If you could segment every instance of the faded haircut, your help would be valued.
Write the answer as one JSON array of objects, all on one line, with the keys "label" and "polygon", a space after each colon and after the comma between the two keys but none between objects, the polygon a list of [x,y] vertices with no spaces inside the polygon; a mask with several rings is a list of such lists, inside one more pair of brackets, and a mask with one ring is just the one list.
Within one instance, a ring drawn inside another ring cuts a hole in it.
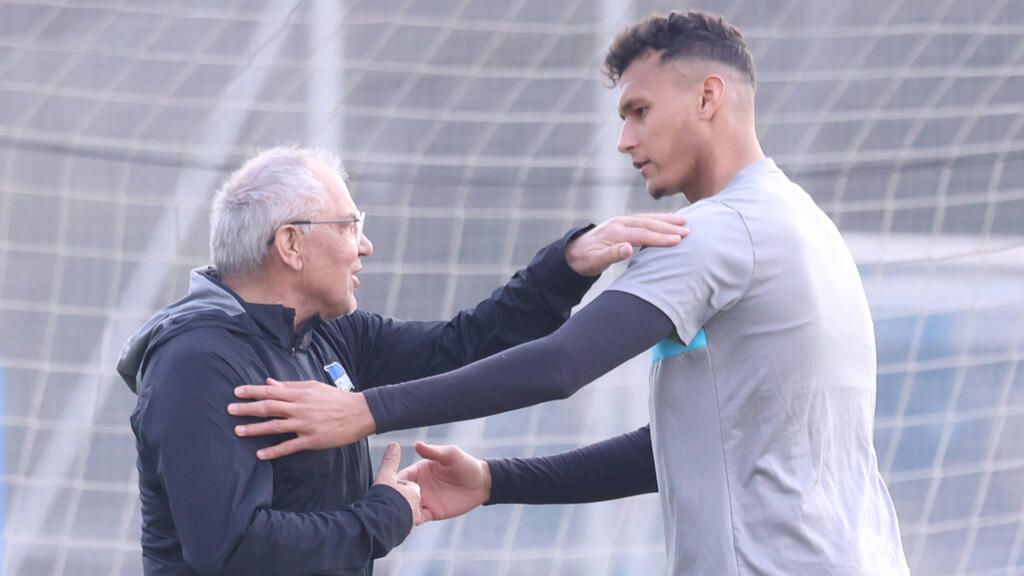
[{"label": "faded haircut", "polygon": [[756,83],[753,59],[740,31],[720,16],[692,10],[684,14],[673,11],[667,15],[653,14],[620,33],[612,43],[606,57],[603,71],[613,86],[617,85],[623,73],[631,63],[651,50],[661,52],[660,61],[665,62],[688,59],[717,62],[735,69],[755,89]]}]

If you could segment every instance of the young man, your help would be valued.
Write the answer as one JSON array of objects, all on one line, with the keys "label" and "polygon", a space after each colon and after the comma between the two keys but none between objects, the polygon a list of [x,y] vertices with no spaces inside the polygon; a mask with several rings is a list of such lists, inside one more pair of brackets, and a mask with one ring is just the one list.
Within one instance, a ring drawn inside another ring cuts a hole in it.
[{"label": "young man", "polygon": [[[605,59],[608,76],[620,90],[619,111],[624,121],[618,147],[642,174],[653,197],[685,193],[691,237],[671,248],[641,250],[611,287],[553,334],[448,374],[335,398],[333,438],[338,443],[363,434],[477,417],[567,396],[630,357],[652,347],[650,426],[599,444],[547,458],[480,462],[453,448],[416,447],[426,459],[403,472],[401,477],[421,483],[426,519],[448,518],[487,502],[551,503],[593,501],[658,490],[661,497],[670,573],[723,576],[818,574],[853,576],[908,574],[894,508],[878,468],[872,441],[876,369],[873,327],[857,267],[832,221],[761,151],[754,124],[755,76],[752,58],[739,31],[718,17],[694,12],[652,16],[619,35]],[[255,388],[245,387],[238,395],[261,398]],[[259,432],[265,424],[241,427],[241,433]]]},{"label": "young man", "polygon": [[231,429],[237,421],[225,411],[236,385],[267,379],[314,379],[340,388],[360,390],[446,371],[551,332],[560,325],[594,280],[592,276],[631,252],[629,240],[669,246],[682,237],[679,217],[657,216],[620,219],[586,232],[576,231],[541,251],[529,266],[474,309],[461,312],[448,322],[402,322],[355,310],[358,273],[374,247],[363,233],[364,214],[358,211],[346,187],[337,158],[314,150],[278,147],[255,156],[236,171],[216,194],[211,213],[211,254],[215,267],[193,272],[189,295],[159,312],[126,343],[117,369],[140,398],[130,420],[137,439],[144,567],[147,574],[370,574],[373,561],[401,542],[420,519],[419,487],[395,478],[400,457],[397,444],[389,445],[374,485],[366,441],[265,462],[257,459],[255,452],[282,438],[237,438]]}]

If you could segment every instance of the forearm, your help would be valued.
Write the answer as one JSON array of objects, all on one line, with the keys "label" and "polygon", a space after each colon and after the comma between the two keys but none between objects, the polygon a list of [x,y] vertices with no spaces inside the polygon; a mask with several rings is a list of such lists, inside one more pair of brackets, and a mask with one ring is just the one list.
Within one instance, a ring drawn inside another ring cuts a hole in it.
[{"label": "forearm", "polygon": [[566,247],[570,241],[591,227],[572,230],[562,238],[540,250],[525,269],[518,271],[508,283],[494,291],[490,297],[473,309],[462,312],[450,323],[442,338],[444,347],[451,349],[457,342],[465,352],[454,360],[460,363],[448,370],[489,356],[516,345],[550,334],[569,319],[572,308],[578,304],[597,278],[579,275],[571,269],[566,260]]},{"label": "forearm", "polygon": [[357,384],[361,390],[430,376],[453,370],[511,347],[550,334],[568,319],[573,306],[577,305],[596,279],[578,274],[569,267],[565,255],[567,243],[587,229],[575,230],[539,251],[527,267],[519,271],[504,285],[474,307],[459,312],[448,322],[401,321],[360,312],[338,320],[343,339],[356,344]]},{"label": "forearm", "polygon": [[202,506],[172,506],[186,562],[201,574],[256,574],[315,573],[360,570],[373,559],[383,556],[404,540],[413,527],[412,512],[406,499],[391,487],[375,485],[359,499],[342,509],[310,512],[291,512],[270,509],[268,477],[256,473],[243,480],[237,489],[226,488],[213,493],[207,483],[212,477],[197,466],[194,470],[195,481],[179,480],[168,485],[169,495],[176,496],[187,488],[196,492],[208,490]]},{"label": "forearm", "polygon": [[575,450],[551,456],[522,459],[487,460],[491,476],[491,490],[489,504],[508,503],[543,504],[595,502],[657,491],[657,485],[649,425],[635,431]]},{"label": "forearm", "polygon": [[395,490],[386,486],[373,486],[364,497],[342,510],[319,512],[295,513],[264,509],[255,512],[247,529],[225,565],[213,573],[246,574],[314,573],[362,570],[374,559],[384,556],[407,536],[412,526],[412,515],[407,501]]},{"label": "forearm", "polygon": [[647,349],[672,331],[671,322],[658,309],[634,296],[618,292],[605,292],[552,335],[507,351],[453,372],[408,383],[369,390],[365,392],[378,432],[477,418],[569,396],[581,387],[630,358]]}]

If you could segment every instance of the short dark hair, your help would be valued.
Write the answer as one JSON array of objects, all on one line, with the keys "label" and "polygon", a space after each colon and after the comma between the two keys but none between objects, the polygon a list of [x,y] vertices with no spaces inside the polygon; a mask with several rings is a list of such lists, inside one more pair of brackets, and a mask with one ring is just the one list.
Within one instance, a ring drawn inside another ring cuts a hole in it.
[{"label": "short dark hair", "polygon": [[735,69],[748,79],[752,87],[756,85],[753,59],[740,31],[720,16],[694,11],[683,14],[673,11],[667,15],[652,14],[639,23],[629,27],[619,34],[610,47],[605,60],[604,71],[614,86],[618,83],[623,73],[633,61],[642,56],[649,50],[662,51],[661,62],[689,58],[719,62]]}]

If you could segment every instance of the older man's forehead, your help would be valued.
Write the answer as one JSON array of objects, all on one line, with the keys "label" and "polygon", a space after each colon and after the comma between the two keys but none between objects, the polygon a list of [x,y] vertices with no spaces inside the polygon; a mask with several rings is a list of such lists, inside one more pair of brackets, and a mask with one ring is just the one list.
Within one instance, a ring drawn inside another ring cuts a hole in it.
[{"label": "older man's forehead", "polygon": [[346,182],[338,178],[328,190],[332,189],[340,202],[343,210],[355,213],[356,211],[356,205]]},{"label": "older man's forehead", "polygon": [[308,167],[313,174],[324,186],[326,197],[325,212],[323,216],[331,218],[350,217],[358,214],[358,210],[347,184],[337,171],[330,166],[318,161],[313,161]]}]

